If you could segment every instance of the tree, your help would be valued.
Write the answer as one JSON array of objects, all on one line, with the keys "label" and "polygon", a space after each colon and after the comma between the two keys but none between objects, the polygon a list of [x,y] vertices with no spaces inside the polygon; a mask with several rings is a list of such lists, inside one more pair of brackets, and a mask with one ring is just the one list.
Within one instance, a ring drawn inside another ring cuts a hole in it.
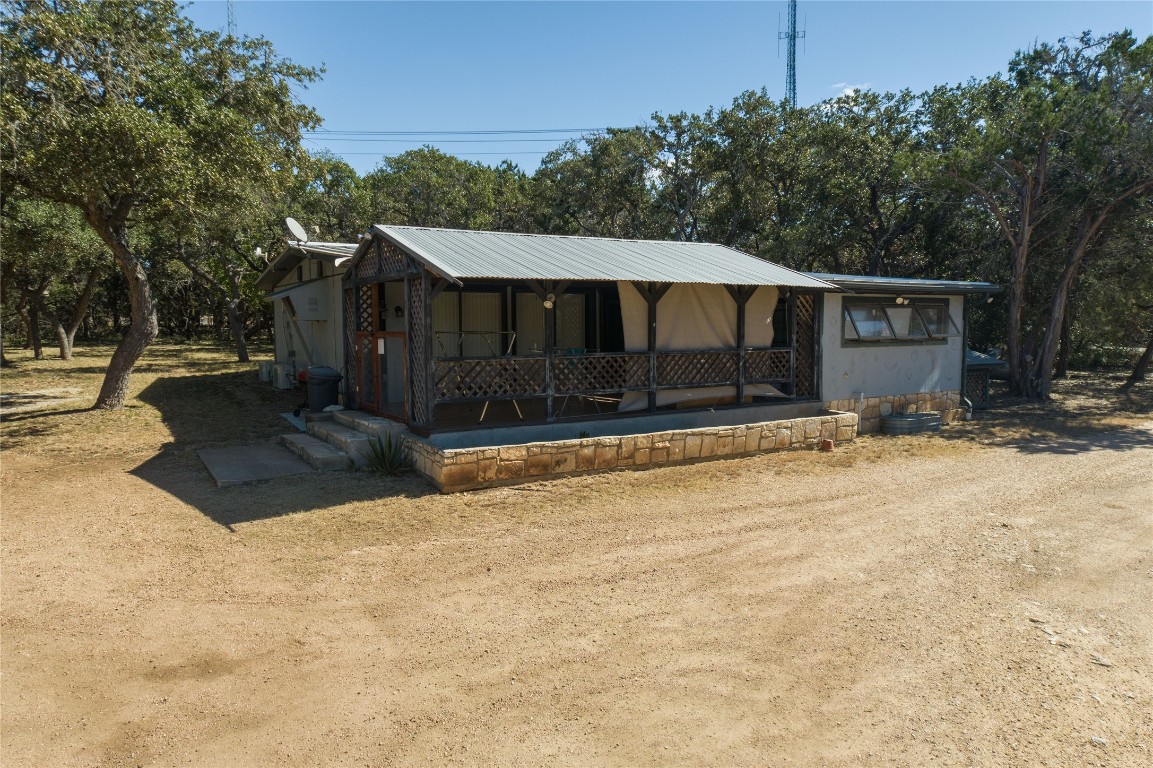
[{"label": "tree", "polygon": [[277,57],[267,40],[237,39],[195,29],[171,0],[105,0],[96,4],[79,0],[5,0],[6,13],[0,25],[5,41],[0,99],[6,119],[1,147],[7,159],[7,181],[31,195],[75,207],[109,249],[127,284],[132,323],[111,359],[95,408],[122,408],[133,366],[157,334],[157,308],[144,255],[134,245],[134,231],[142,224],[162,225],[172,232],[190,228],[208,210],[234,202],[239,179],[251,185],[290,171],[297,159],[301,129],[317,125],[317,114],[294,100],[291,87],[313,81],[318,72]]},{"label": "tree", "polygon": [[1018,55],[1010,65],[1010,79],[996,78],[951,89],[939,88],[927,97],[932,142],[942,158],[944,171],[996,220],[1009,250],[1009,294],[1006,342],[1011,387],[1017,394],[1044,399],[1048,397],[1056,354],[1071,291],[1090,251],[1103,245],[1113,221],[1137,205],[1153,188],[1153,135],[1150,79],[1153,39],[1139,44],[1129,33],[1094,38],[1087,33],[1077,41],[1046,45]]},{"label": "tree", "polygon": [[652,170],[657,166],[657,148],[649,132],[641,128],[615,129],[569,141],[546,156],[533,178],[540,230],[552,233],[602,237],[657,238],[667,235],[654,220],[654,182]]},{"label": "tree", "polygon": [[6,309],[18,315],[23,313],[34,358],[43,358],[41,328],[42,323],[50,325],[57,339],[60,359],[71,359],[75,336],[84,318],[107,259],[104,247],[74,209],[56,204],[33,200],[8,198],[5,202],[2,224],[5,253],[0,291]]},{"label": "tree", "polygon": [[481,164],[468,162],[446,154],[432,147],[427,146],[385,159],[378,168],[366,175],[363,181],[370,191],[372,217],[382,223],[434,227],[483,230],[491,228],[494,200],[495,170]]},{"label": "tree", "polygon": [[700,235],[703,209],[712,181],[713,172],[714,130],[708,115],[702,117],[681,112],[667,117],[657,114],[652,115],[652,125],[648,131],[657,153],[657,164],[652,175],[656,186],[655,201],[657,218],[663,214],[671,220],[665,227],[669,228],[672,239],[678,241],[696,241]]}]

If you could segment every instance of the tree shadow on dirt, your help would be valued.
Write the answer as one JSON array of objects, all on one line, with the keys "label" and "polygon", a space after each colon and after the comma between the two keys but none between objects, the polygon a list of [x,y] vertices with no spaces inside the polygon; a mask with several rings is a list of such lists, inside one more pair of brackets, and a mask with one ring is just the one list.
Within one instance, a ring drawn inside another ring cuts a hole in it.
[{"label": "tree shadow on dirt", "polygon": [[159,378],[140,393],[139,399],[157,409],[173,438],[159,453],[130,472],[187,504],[219,524],[231,529],[234,525],[356,502],[379,501],[386,504],[389,498],[423,496],[436,491],[420,478],[383,479],[358,470],[315,472],[245,485],[218,489],[196,452],[203,448],[276,442],[278,436],[295,430],[280,414],[298,406],[302,395],[294,391],[279,391],[247,372]]},{"label": "tree shadow on dirt", "polygon": [[375,503],[384,507],[397,500],[436,494],[435,489],[421,477],[381,478],[364,471],[354,470],[319,471],[232,487],[217,488],[193,450],[169,445],[166,450],[132,470],[131,474],[162,490],[198,511],[217,524],[231,530],[238,525],[301,513],[317,511],[352,503]]},{"label": "tree shadow on dirt", "polygon": [[1025,453],[1074,454],[1100,450],[1125,451],[1153,447],[1153,387],[1143,385],[1124,392],[1119,388],[1124,376],[1117,373],[1079,373],[1055,382],[1052,400],[1044,403],[1009,396],[1006,384],[996,382],[990,409],[977,411],[974,421],[957,423],[941,435],[948,439],[972,440],[985,444],[1012,448]]}]

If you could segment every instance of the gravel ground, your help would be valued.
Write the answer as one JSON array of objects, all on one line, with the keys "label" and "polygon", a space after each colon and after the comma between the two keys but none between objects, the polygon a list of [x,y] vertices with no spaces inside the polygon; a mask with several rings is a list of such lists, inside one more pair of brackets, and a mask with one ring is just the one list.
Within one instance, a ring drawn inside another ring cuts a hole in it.
[{"label": "gravel ground", "polygon": [[215,491],[192,452],[140,437],[117,453],[111,428],[92,451],[36,448],[38,437],[25,427],[2,453],[2,761],[4,766],[667,765],[1147,766],[1153,756],[1153,423],[1140,420],[1071,434],[989,440],[965,424],[935,436],[861,438],[828,454],[807,451],[441,496],[416,479],[395,481],[347,471]]}]

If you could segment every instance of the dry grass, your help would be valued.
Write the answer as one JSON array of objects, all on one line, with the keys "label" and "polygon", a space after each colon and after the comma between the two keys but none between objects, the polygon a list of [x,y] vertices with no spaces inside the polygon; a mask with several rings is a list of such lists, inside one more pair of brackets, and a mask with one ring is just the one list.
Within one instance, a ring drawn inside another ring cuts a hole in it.
[{"label": "dry grass", "polygon": [[[112,346],[78,348],[72,361],[54,359],[34,360],[27,350],[7,350],[15,365],[2,371],[0,390],[4,398],[3,449],[56,456],[61,460],[146,454],[161,450],[189,455],[203,446],[266,440],[286,430],[278,414],[299,405],[301,394],[277,391],[257,379],[255,362],[237,363],[231,350],[214,345],[158,343],[149,348],[133,373],[129,400],[121,412],[92,411]],[[975,421],[951,425],[940,435],[907,436],[900,439],[863,437],[830,453],[805,451],[774,455],[774,470],[786,474],[815,475],[868,462],[883,462],[902,457],[938,458],[986,444],[1025,449],[1069,445],[1106,427],[1122,439],[1153,414],[1153,386],[1146,384],[1121,392],[1124,373],[1075,373],[1056,383],[1051,401],[1040,404],[1007,396],[1004,383],[994,382],[993,408],[978,412]],[[761,459],[754,457],[710,464],[707,469],[691,473],[654,471],[621,481],[624,488],[693,488],[730,481]],[[253,361],[270,356],[267,349],[254,349]],[[411,493],[411,482],[393,485]]]},{"label": "dry grass", "polygon": [[[152,344],[135,369],[131,379],[129,397],[123,410],[115,412],[92,411],[113,348],[109,346],[78,348],[70,362],[51,358],[36,361],[26,350],[5,350],[15,365],[3,370],[0,386],[6,405],[19,401],[22,407],[15,414],[5,407],[3,417],[3,448],[31,454],[52,454],[61,459],[151,453],[162,447],[179,450],[194,450],[208,444],[222,444],[260,439],[284,430],[284,423],[276,414],[292,409],[299,401],[299,394],[280,392],[258,381],[256,362],[238,363],[231,351],[213,344]],[[37,405],[25,393],[46,393]],[[266,350],[253,350],[254,360],[269,356]]]}]

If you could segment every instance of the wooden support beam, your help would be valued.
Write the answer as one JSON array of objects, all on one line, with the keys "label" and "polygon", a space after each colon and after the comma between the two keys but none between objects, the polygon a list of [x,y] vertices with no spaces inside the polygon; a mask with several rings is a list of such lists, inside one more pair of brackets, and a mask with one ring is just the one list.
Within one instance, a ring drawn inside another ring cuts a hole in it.
[{"label": "wooden support beam", "polygon": [[743,404],[746,369],[746,317],[747,303],[756,290],[758,286],[741,286],[725,285],[726,289],[737,305],[736,345],[738,352],[738,363],[737,380],[735,386],[735,394],[737,406]]},{"label": "wooden support beam", "polygon": [[648,401],[648,409],[651,413],[656,410],[657,388],[657,359],[656,340],[657,306],[660,300],[668,291],[672,287],[672,283],[638,282],[632,282],[633,286],[648,305],[648,321],[649,384]]}]

